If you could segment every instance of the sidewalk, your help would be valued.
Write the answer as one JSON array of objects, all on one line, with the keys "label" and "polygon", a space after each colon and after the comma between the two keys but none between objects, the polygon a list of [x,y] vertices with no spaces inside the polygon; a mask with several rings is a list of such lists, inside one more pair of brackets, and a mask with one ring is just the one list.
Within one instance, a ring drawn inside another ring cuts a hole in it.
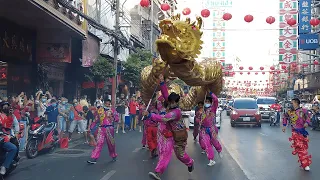
[{"label": "sidewalk", "polygon": [[[71,146],[72,148],[73,143],[74,143],[79,140],[85,137],[84,136],[83,134],[80,134],[76,132],[74,132],[72,136],[71,142],[70,140],[68,145],[69,147]],[[21,158],[26,156],[25,153],[25,151],[20,151],[19,154]],[[59,147],[59,143],[57,149],[61,149]]]}]

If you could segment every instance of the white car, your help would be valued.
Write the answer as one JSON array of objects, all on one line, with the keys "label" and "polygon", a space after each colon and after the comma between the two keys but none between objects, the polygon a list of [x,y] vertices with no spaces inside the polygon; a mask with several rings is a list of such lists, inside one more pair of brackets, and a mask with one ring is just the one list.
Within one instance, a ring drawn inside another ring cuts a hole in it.
[{"label": "white car", "polygon": [[[195,111],[193,110],[189,110],[191,111],[182,111],[182,116],[184,120],[187,127],[187,128],[192,127],[194,127],[194,125]],[[216,126],[219,130],[221,126],[221,113],[223,109],[220,106],[217,110],[216,115]]]}]

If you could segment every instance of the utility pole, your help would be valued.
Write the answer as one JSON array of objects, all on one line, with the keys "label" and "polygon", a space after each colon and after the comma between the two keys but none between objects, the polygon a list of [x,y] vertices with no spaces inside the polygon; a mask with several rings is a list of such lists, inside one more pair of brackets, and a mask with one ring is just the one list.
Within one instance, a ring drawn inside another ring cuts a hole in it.
[{"label": "utility pole", "polygon": [[150,43],[150,50],[152,55],[154,55],[153,52],[153,28],[154,12],[154,4],[153,0],[151,0],[151,4],[150,17],[150,39],[149,37]]},{"label": "utility pole", "polygon": [[[118,59],[118,52],[119,46],[118,48],[119,43],[117,38],[114,38],[114,70],[115,72],[114,77],[112,83],[112,107],[115,108],[116,102],[117,85],[117,71],[118,67],[117,63]],[[120,30],[120,0],[115,0],[116,5],[115,28],[115,33],[118,34]]]}]

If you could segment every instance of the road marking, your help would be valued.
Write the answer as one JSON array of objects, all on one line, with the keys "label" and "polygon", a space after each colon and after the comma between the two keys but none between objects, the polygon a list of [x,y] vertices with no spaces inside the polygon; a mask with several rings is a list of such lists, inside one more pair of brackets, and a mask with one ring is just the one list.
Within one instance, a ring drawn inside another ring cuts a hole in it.
[{"label": "road marking", "polygon": [[114,170],[109,171],[105,176],[104,176],[99,180],[108,180],[117,172]]},{"label": "road marking", "polygon": [[258,133],[263,136],[267,136],[269,135],[262,133]]},{"label": "road marking", "polygon": [[137,148],[133,151],[131,152],[135,153],[137,152],[142,148]]}]

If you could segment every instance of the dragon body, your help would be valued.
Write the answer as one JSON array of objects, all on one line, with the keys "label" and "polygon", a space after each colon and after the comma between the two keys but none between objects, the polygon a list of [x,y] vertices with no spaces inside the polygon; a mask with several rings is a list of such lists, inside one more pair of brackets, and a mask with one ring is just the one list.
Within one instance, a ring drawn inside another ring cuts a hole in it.
[{"label": "dragon body", "polygon": [[146,67],[141,71],[142,93],[142,97],[146,103],[148,102],[158,84],[158,75],[163,74],[170,79],[178,78],[182,80],[191,87],[187,95],[183,95],[183,92],[183,91],[177,84],[169,83],[169,91],[181,94],[180,108],[187,110],[192,109],[199,101],[204,101],[205,97],[209,91],[219,94],[222,89],[222,69],[220,63],[215,61],[207,61],[197,62],[196,59],[200,53],[202,47],[203,41],[201,41],[202,32],[200,30],[202,25],[202,21],[201,17],[197,17],[196,21],[192,22],[188,17],[185,21],[181,20],[179,14],[168,19],[160,21],[159,26],[162,33],[159,38],[155,41],[160,57],[154,60],[152,65]]}]

